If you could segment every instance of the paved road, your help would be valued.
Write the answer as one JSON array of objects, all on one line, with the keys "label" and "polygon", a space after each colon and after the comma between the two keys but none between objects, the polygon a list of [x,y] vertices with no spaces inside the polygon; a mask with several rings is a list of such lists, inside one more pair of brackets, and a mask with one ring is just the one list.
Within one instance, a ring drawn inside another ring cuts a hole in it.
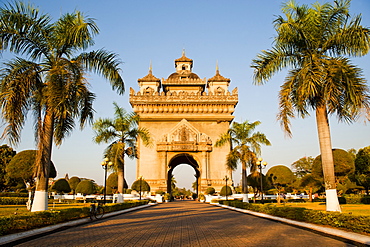
[{"label": "paved road", "polygon": [[330,247],[353,246],[349,244],[305,230],[280,223],[217,207],[207,204],[191,201],[181,201],[177,202],[166,203],[144,209],[96,221],[51,234],[17,245],[18,246],[95,246],[194,246],[204,247],[208,246],[212,247],[217,246],[289,246],[300,247],[307,246],[311,247],[318,246]]}]

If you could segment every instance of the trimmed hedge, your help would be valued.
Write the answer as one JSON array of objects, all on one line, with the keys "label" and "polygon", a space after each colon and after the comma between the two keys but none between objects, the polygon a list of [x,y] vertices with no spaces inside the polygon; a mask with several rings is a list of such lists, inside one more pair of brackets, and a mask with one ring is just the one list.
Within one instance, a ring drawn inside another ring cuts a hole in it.
[{"label": "trimmed hedge", "polygon": [[0,197],[28,197],[28,193],[24,193],[10,192],[0,192]]},{"label": "trimmed hedge", "polygon": [[359,195],[357,194],[353,194],[347,195],[346,193],[343,198],[347,204],[370,204],[370,196]]},{"label": "trimmed hedge", "polygon": [[[89,217],[90,213],[90,207],[84,207],[82,208],[72,208],[64,209],[57,211],[50,211],[52,210],[30,213],[32,212],[22,215],[17,215],[4,217],[0,217],[0,236],[7,235],[5,234],[15,233],[38,228],[50,225],[54,225],[60,223],[81,218]],[[144,200],[140,201],[134,201],[117,204],[103,205],[105,213],[121,210],[142,205],[148,204],[149,200]]]},{"label": "trimmed hedge", "polygon": [[0,197],[0,205],[25,205],[28,200],[28,198],[20,197]]},{"label": "trimmed hedge", "polygon": [[278,207],[274,205],[264,204],[266,205],[247,203],[239,201],[219,201],[219,203],[230,206],[249,210],[258,212],[299,221],[316,224],[329,226],[333,227],[347,230],[360,233],[370,233],[370,216],[355,216],[350,214],[346,214],[337,212],[331,212],[307,209],[306,208],[290,207]]}]

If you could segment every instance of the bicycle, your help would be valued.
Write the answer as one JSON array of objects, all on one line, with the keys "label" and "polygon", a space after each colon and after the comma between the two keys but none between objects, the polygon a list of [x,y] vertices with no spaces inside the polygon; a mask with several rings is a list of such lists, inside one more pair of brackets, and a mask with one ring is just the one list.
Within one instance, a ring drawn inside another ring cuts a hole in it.
[{"label": "bicycle", "polygon": [[90,205],[90,219],[92,220],[97,219],[101,219],[103,217],[104,213],[104,209],[102,205],[101,206],[101,202],[100,204],[99,202],[97,206],[95,202],[94,203]]}]

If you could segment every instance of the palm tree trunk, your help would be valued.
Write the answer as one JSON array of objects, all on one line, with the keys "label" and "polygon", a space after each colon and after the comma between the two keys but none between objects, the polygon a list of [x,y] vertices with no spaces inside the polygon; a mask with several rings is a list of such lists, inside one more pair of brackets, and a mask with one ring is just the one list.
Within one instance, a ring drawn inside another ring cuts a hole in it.
[{"label": "palm tree trunk", "polygon": [[326,195],[326,211],[341,211],[337,195],[334,170],[334,163],[333,159],[332,148],[329,123],[326,108],[326,106],[316,107],[316,117],[318,133],[322,163],[323,172],[325,185]]},{"label": "palm tree trunk", "polygon": [[119,193],[123,194],[124,192],[124,164],[119,163],[119,166],[117,168],[118,184],[117,193]]},{"label": "palm tree trunk", "polygon": [[246,162],[243,161],[242,164],[242,190],[243,194],[248,194],[247,179],[247,173],[246,175],[247,169]]},{"label": "palm tree trunk", "polygon": [[38,148],[36,158],[36,168],[35,172],[36,178],[36,186],[34,199],[31,210],[32,212],[39,211],[43,211],[48,209],[48,187],[51,158],[53,138],[54,124],[54,117],[52,112],[48,109],[45,114],[44,122],[39,131]]}]

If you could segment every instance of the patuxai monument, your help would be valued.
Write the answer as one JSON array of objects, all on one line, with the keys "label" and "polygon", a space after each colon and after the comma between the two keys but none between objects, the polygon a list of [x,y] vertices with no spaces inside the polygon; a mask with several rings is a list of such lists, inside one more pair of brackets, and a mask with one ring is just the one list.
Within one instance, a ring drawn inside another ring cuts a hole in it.
[{"label": "patuxai monument", "polygon": [[151,68],[146,76],[138,80],[139,88],[137,92],[130,87],[130,102],[134,112],[140,116],[140,126],[148,129],[153,140],[153,145],[148,147],[138,143],[139,157],[137,161],[137,177],[143,177],[151,185],[151,191],[161,190],[170,192],[172,173],[175,167],[181,164],[189,165],[194,169],[195,177],[193,181],[197,181],[198,187],[197,191],[202,192],[212,185],[218,192],[225,183],[224,178],[231,175],[225,166],[227,154],[231,151],[229,146],[215,147],[215,143],[222,133],[227,131],[234,117],[233,113],[238,102],[238,92],[236,88],[229,92],[230,79],[223,77],[216,67],[216,73],[211,79],[202,79],[196,74],[192,72],[193,60],[187,57],[183,50],[182,57],[175,60],[175,72],[169,75],[167,79],[160,79],[154,76]]}]

